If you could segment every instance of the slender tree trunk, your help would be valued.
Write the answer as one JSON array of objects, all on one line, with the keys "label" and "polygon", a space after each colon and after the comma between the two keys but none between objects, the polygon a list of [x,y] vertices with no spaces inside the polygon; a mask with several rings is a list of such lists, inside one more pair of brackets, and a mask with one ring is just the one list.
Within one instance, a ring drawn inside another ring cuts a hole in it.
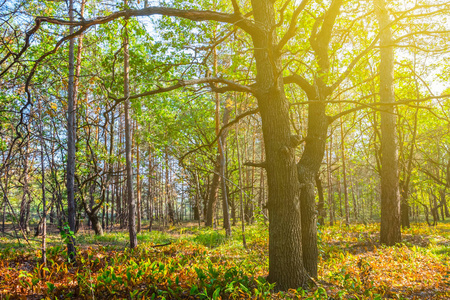
[{"label": "slender tree trunk", "polygon": [[[345,222],[346,226],[349,226],[349,219],[350,211],[349,207],[348,190],[347,182],[346,169],[346,160],[345,151],[344,136],[343,121],[341,117],[340,122],[340,129],[341,145],[340,143],[341,151],[342,164],[343,184],[344,191],[345,211]],[[341,109],[341,103],[339,103],[340,107]]]},{"label": "slender tree trunk", "polygon": [[[76,208],[74,195],[75,191],[74,186],[75,164],[75,141],[76,135],[75,131],[76,95],[74,95],[74,39],[72,38],[69,42],[69,70],[68,93],[68,130],[67,134],[68,138],[67,173],[67,182],[66,186],[67,190],[68,212],[68,219],[70,231],[75,232],[76,230],[76,224],[75,220],[76,216]],[[75,250],[75,241],[74,236],[70,233],[67,246],[68,256],[70,261],[74,261],[76,253]],[[69,16],[71,21],[74,21],[73,10],[73,0],[69,0]],[[70,26],[70,34],[73,34],[74,30],[73,26]]]},{"label": "slender tree trunk", "polygon": [[42,202],[43,207],[42,222],[42,256],[41,261],[44,266],[47,266],[46,248],[47,222],[46,217],[47,219],[47,209],[45,185],[45,178],[44,155],[44,132],[42,119],[41,108],[41,99],[39,99],[38,107],[39,113],[40,140],[40,149],[41,171],[41,180]]},{"label": "slender tree trunk", "polygon": [[[123,43],[124,53],[124,96],[126,99],[124,103],[125,125],[125,139],[126,171],[126,180],[128,207],[128,221],[130,245],[132,249],[137,247],[136,218],[135,220],[136,206],[133,195],[133,175],[132,168],[131,145],[132,142],[130,118],[130,103],[129,96],[130,98],[129,81],[129,64],[128,33],[127,28],[128,18],[125,18]],[[127,0],[124,0],[124,7],[128,6]]]},{"label": "slender tree trunk", "polygon": [[152,159],[151,155],[150,146],[148,150],[149,151],[149,155],[148,160],[149,164],[148,171],[148,195],[147,204],[149,207],[147,210],[147,217],[150,221],[149,228],[150,233],[152,231],[153,219],[154,219],[153,215],[154,205],[154,201],[152,198],[152,191],[156,191],[156,189],[153,189],[152,180]]},{"label": "slender tree trunk", "polygon": [[[219,185],[220,187],[221,178],[224,174],[224,167],[225,159],[219,144],[219,148],[218,155],[216,159],[215,165],[212,182],[210,187],[207,210],[206,215],[206,226],[212,227],[214,223],[216,212],[216,206],[218,195]],[[230,110],[226,107],[224,111],[223,118],[223,125],[227,125],[229,118]],[[221,140],[225,140],[228,132],[223,132],[220,138]],[[220,129],[221,128],[217,127],[216,129],[217,135]],[[225,184],[221,187],[226,187],[226,182]],[[217,102],[216,105],[220,105]]]},{"label": "slender tree trunk", "polygon": [[[222,188],[222,197],[223,195],[222,204],[222,209],[224,222],[223,223],[223,227],[225,230],[227,236],[231,236],[231,226],[229,212],[227,184],[226,183],[226,159],[225,154],[226,144],[226,140],[228,133],[227,129],[225,132],[224,131],[218,141],[219,155],[220,165]],[[223,125],[228,124],[229,117],[231,110],[229,106],[225,103],[224,113],[223,118]]]},{"label": "slender tree trunk", "polygon": [[220,152],[221,169],[222,183],[222,193],[223,199],[222,203],[223,215],[224,222],[223,220],[223,228],[225,229],[226,233],[227,236],[231,236],[231,228],[229,212],[228,197],[227,193],[226,176],[226,171],[225,173],[226,165],[224,151],[224,143],[225,137],[222,136],[219,140],[219,144],[221,149]]},{"label": "slender tree trunk", "polygon": [[[381,216],[380,243],[390,246],[395,244],[401,242],[400,217],[400,200],[399,189],[398,166],[398,156],[396,126],[396,118],[393,105],[386,105],[381,113]],[[381,102],[390,104],[395,102],[394,89],[394,49],[389,17],[386,5],[385,0],[374,0],[375,9],[379,24],[380,32],[380,100]]]},{"label": "slender tree trunk", "polygon": [[333,211],[334,206],[333,189],[332,184],[331,163],[332,138],[330,138],[330,142],[327,153],[327,175],[328,195],[329,216],[329,222],[330,226],[334,226],[334,209]]},{"label": "slender tree trunk", "polygon": [[[136,156],[137,172],[136,176],[137,204],[137,232],[138,234],[141,230],[141,194],[140,175],[140,156],[139,145],[136,141]],[[137,126],[136,124],[136,128],[137,130]]]},{"label": "slender tree trunk", "polygon": [[28,180],[29,174],[28,175],[29,169],[28,165],[29,163],[29,140],[25,146],[26,148],[24,158],[24,168],[23,172],[24,176],[23,177],[24,182],[23,183],[23,192],[20,210],[20,218],[19,223],[21,228],[27,233],[30,231],[29,226],[29,214],[31,201],[31,197]]},{"label": "slender tree trunk", "polygon": [[166,145],[165,150],[165,181],[166,197],[166,201],[168,213],[167,213],[169,221],[174,225],[176,224],[176,220],[175,216],[174,205],[172,199],[172,191],[173,191],[170,180],[171,180],[171,177],[169,173],[170,169],[170,164],[168,152],[168,148]]},{"label": "slender tree trunk", "polygon": [[[243,248],[247,248],[245,233],[245,229],[244,210],[243,198],[242,183],[242,168],[240,152],[239,141],[239,123],[237,123],[235,129],[235,138],[237,155],[238,165],[238,187],[239,191],[240,207],[241,225],[241,229],[243,241]],[[237,113],[237,109],[235,109],[236,111]]]}]

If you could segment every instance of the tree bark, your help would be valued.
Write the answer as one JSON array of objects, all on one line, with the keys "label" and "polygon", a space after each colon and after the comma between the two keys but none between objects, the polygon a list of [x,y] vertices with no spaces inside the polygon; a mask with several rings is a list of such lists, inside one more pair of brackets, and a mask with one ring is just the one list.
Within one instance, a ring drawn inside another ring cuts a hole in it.
[{"label": "tree bark", "polygon": [[325,204],[323,189],[322,182],[318,173],[315,178],[316,185],[318,192],[319,199],[318,206],[318,223],[323,226],[324,224],[325,226],[325,219],[326,215]]},{"label": "tree bark", "polygon": [[[75,171],[75,141],[76,135],[75,130],[75,119],[76,95],[74,95],[74,39],[72,38],[69,42],[69,69],[68,92],[68,117],[67,134],[68,138],[67,169],[67,181],[66,186],[67,190],[68,212],[68,222],[70,231],[75,232],[76,230],[76,224],[75,220],[76,216],[76,208],[74,195],[75,193],[74,183]],[[70,261],[74,261],[76,253],[75,250],[75,240],[73,235],[69,234],[67,246],[68,256]],[[74,21],[73,10],[73,0],[69,0],[69,16],[71,21]],[[73,26],[70,26],[70,34],[73,34],[74,30]]]},{"label": "tree bark", "polygon": [[325,151],[325,146],[327,134],[328,120],[325,114],[325,104],[321,101],[314,99],[317,103],[309,104],[309,114],[307,135],[309,138],[305,144],[305,148],[302,156],[298,164],[298,172],[301,185],[301,207],[303,258],[303,262],[306,269],[311,277],[316,278],[317,274],[318,249],[317,246],[317,217],[315,201],[314,181],[316,175],[319,171],[320,167]]},{"label": "tree bark", "polygon": [[[137,243],[136,222],[135,218],[136,210],[136,206],[133,194],[133,178],[132,165],[131,148],[132,138],[131,133],[130,114],[129,112],[130,106],[129,75],[129,60],[128,37],[127,24],[128,20],[126,17],[124,27],[124,36],[123,40],[124,56],[124,96],[126,99],[124,103],[125,125],[125,139],[126,171],[126,185],[127,189],[128,211],[128,223],[130,246],[132,249],[137,247]],[[124,0],[124,6],[127,7],[127,0]]]},{"label": "tree bark", "polygon": [[[396,117],[394,113],[394,106],[388,104],[381,113],[381,184],[381,212],[380,243],[391,246],[401,242],[400,198],[399,191],[398,160],[397,136],[396,131]],[[390,25],[390,21],[385,0],[374,0],[375,9],[379,24],[380,32],[380,67],[380,102],[391,104],[395,102],[394,89],[394,53],[393,40]]]},{"label": "tree bark", "polygon": [[[218,196],[218,192],[221,180],[221,176],[223,176],[224,166],[224,157],[219,144],[219,152],[216,159],[213,176],[209,192],[208,203],[206,214],[206,219],[205,226],[213,227],[214,222],[215,218],[216,206]],[[226,108],[224,111],[223,120],[223,125],[226,125],[228,123],[230,110]],[[226,140],[227,131],[225,131],[220,138],[222,140]],[[219,133],[219,128],[217,128],[216,132]]]},{"label": "tree bark", "polygon": [[20,210],[20,217],[19,222],[20,226],[26,233],[30,233],[29,224],[29,215],[31,200],[31,194],[29,188],[29,184],[28,180],[29,174],[28,175],[29,169],[28,165],[29,157],[29,142],[27,142],[26,147],[24,158],[23,183],[23,192]]},{"label": "tree bark", "polygon": [[47,264],[47,258],[46,253],[47,247],[46,243],[47,227],[47,204],[46,199],[45,178],[44,155],[44,131],[42,119],[41,106],[41,99],[39,99],[38,106],[40,137],[40,143],[41,177],[41,181],[42,203],[42,243],[42,247],[41,251],[42,255],[41,260],[42,263],[45,267]]},{"label": "tree bark", "polygon": [[[225,142],[227,137],[228,131],[224,131],[218,141],[219,149],[219,155],[221,175],[222,187],[222,205],[223,219],[224,219],[223,223],[223,227],[225,230],[227,236],[231,236],[231,226],[229,213],[228,194],[226,180],[226,162],[225,153],[226,144]],[[223,125],[228,124],[229,115],[231,110],[225,102],[225,107],[223,119]]]},{"label": "tree bark", "polygon": [[[136,142],[136,156],[137,172],[136,176],[137,204],[137,232],[138,234],[141,230],[141,193],[140,174],[140,156],[139,145],[137,141]],[[136,122],[136,129],[138,128]]]},{"label": "tree bark", "polygon": [[[239,140],[239,123],[237,123],[235,129],[235,134],[236,150],[237,154],[238,170],[238,188],[239,192],[240,208],[241,226],[241,230],[243,242],[243,248],[247,248],[245,233],[244,209],[243,201],[242,180],[242,166],[240,153]],[[235,112],[237,113],[236,101],[235,104]]]},{"label": "tree bark", "polygon": [[277,282],[277,289],[283,290],[305,286],[308,281],[308,277],[303,264],[302,241],[302,228],[300,206],[300,186],[296,166],[294,147],[291,146],[291,135],[289,119],[289,103],[285,95],[280,54],[275,51],[277,44],[274,28],[275,24],[275,12],[272,0],[252,0],[253,13],[255,21],[260,24],[265,24],[266,28],[259,34],[252,36],[256,63],[256,87],[259,91],[256,96],[260,110],[266,155],[266,167],[269,191],[268,207],[269,211],[269,269],[268,282]]}]

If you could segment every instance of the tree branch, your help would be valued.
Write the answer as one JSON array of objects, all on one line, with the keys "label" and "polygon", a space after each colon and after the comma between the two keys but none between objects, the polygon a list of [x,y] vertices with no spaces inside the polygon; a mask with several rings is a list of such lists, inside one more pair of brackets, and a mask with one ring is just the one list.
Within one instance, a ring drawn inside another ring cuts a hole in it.
[{"label": "tree branch", "polygon": [[[216,83],[222,83],[227,85],[224,87],[216,87],[212,85],[210,86],[213,92],[222,93],[230,91],[246,92],[251,93],[255,93],[251,86],[241,85],[235,82],[221,78],[213,77],[207,77],[205,78],[196,79],[190,80],[180,80],[175,84],[171,86],[157,88],[157,89],[130,96],[129,99],[135,99],[167,92],[175,90],[179,88],[193,85],[209,83],[209,84]],[[112,111],[116,106],[127,99],[126,97],[118,98],[108,94],[108,98],[109,98],[115,101],[114,105],[113,105],[104,113],[105,115]]]},{"label": "tree branch", "polygon": [[255,23],[239,14],[230,14],[207,10],[187,10],[164,7],[151,6],[143,9],[128,9],[114,12],[109,15],[96,18],[91,20],[71,21],[47,17],[38,17],[36,21],[61,25],[84,26],[90,27],[96,25],[103,24],[122,17],[126,18],[142,16],[160,15],[178,17],[188,19],[194,21],[216,21],[236,25],[251,35],[258,34],[261,30]]},{"label": "tree branch", "polygon": [[247,166],[253,167],[266,168],[266,162],[245,162],[244,165]]},{"label": "tree branch", "polygon": [[312,85],[303,77],[297,74],[293,74],[291,75],[283,78],[284,84],[289,84],[293,83],[299,86],[307,95],[308,99],[316,99],[316,91]]},{"label": "tree branch", "polygon": [[281,50],[292,37],[294,37],[297,27],[298,17],[301,12],[305,7],[308,2],[308,0],[303,0],[294,12],[292,16],[290,25],[287,31],[280,41],[276,48],[276,51],[281,51]]},{"label": "tree branch", "polygon": [[255,114],[259,112],[259,106],[258,108],[245,112],[236,117],[234,120],[228,123],[221,128],[218,133],[214,140],[211,143],[203,145],[189,151],[182,156],[179,160],[181,162],[189,155],[203,148],[209,147],[207,148],[209,148],[213,146],[221,136],[223,132],[229,128],[230,127],[239,122],[239,121],[247,116]]}]

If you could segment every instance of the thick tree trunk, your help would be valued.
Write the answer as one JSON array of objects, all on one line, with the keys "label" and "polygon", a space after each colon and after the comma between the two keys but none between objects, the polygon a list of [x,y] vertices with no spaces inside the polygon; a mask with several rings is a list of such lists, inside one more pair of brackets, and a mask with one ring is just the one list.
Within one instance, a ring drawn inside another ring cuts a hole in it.
[{"label": "thick tree trunk", "polygon": [[88,211],[88,216],[91,221],[91,225],[93,230],[94,230],[95,235],[97,235],[102,236],[103,234],[103,228],[102,228],[100,220],[97,214],[97,212],[89,213]]},{"label": "thick tree trunk", "polygon": [[302,229],[300,205],[300,186],[296,166],[295,155],[290,128],[289,117],[289,104],[284,93],[284,83],[281,76],[282,72],[280,55],[274,51],[277,42],[274,29],[275,21],[275,13],[272,0],[252,0],[253,13],[255,21],[268,27],[258,35],[253,36],[253,45],[255,49],[255,57],[257,73],[256,78],[256,87],[259,91],[256,96],[260,110],[266,155],[266,165],[269,193],[268,207],[269,211],[269,270],[268,281],[277,283],[277,289],[284,290],[304,286],[309,281],[303,264],[302,241]]},{"label": "thick tree trunk", "polygon": [[[298,172],[301,185],[301,207],[303,258],[303,262],[306,269],[311,277],[317,278],[317,262],[318,258],[317,237],[317,217],[315,201],[314,183],[316,174],[319,172],[320,167],[325,151],[325,146],[327,134],[328,123],[328,119],[325,113],[325,103],[318,102],[309,105],[308,131],[307,132],[308,139],[306,140],[304,152],[298,164]],[[310,99],[313,101],[318,99]]]},{"label": "thick tree trunk", "polygon": [[390,104],[395,102],[394,89],[394,53],[393,40],[390,25],[390,21],[386,5],[385,0],[374,0],[375,9],[379,24],[380,32],[380,101],[388,104],[382,108],[381,117],[381,204],[381,216],[380,239],[380,243],[390,246],[395,244],[401,242],[400,198],[399,191],[398,160],[398,156],[396,126],[396,117],[394,113],[394,107]]}]

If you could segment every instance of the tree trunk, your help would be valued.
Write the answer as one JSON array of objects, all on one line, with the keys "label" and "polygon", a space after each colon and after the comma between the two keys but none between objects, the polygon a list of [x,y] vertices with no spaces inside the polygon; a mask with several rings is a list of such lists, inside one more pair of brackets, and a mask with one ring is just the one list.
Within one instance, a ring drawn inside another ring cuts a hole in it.
[{"label": "tree trunk", "polygon": [[257,35],[252,36],[256,63],[256,88],[262,92],[256,93],[260,110],[266,155],[266,168],[268,180],[269,196],[268,206],[269,212],[269,269],[268,282],[277,282],[277,289],[283,290],[305,286],[308,281],[308,277],[303,264],[302,241],[302,228],[300,206],[300,186],[296,169],[295,150],[292,144],[289,117],[289,103],[285,96],[280,54],[275,51],[277,42],[274,29],[275,23],[275,12],[272,0],[252,0],[253,13],[255,21],[268,27]]},{"label": "tree trunk", "polygon": [[31,200],[31,194],[29,188],[28,177],[29,167],[28,169],[29,151],[29,145],[27,141],[26,148],[26,152],[24,156],[24,166],[23,175],[24,173],[23,180],[24,180],[23,185],[23,192],[20,210],[20,217],[19,222],[21,229],[27,233],[31,232],[30,231],[29,226],[29,215]]},{"label": "tree trunk", "polygon": [[41,181],[42,203],[42,247],[41,251],[42,255],[41,261],[44,266],[48,265],[47,264],[46,250],[47,246],[46,244],[47,226],[47,204],[46,199],[45,178],[44,155],[44,131],[42,119],[41,108],[41,99],[39,99],[38,107],[40,136],[40,149],[41,171]]},{"label": "tree trunk", "polygon": [[[224,158],[221,150],[219,148],[219,152],[216,159],[215,165],[212,182],[210,187],[206,215],[206,219],[205,226],[212,227],[214,223],[216,211],[216,205],[218,196],[218,192],[221,180],[221,176],[223,175],[224,167]],[[223,118],[223,125],[227,124],[229,119],[229,115],[230,111],[229,108],[225,108]],[[222,133],[221,139],[225,140],[227,133],[226,131]],[[219,133],[219,128],[217,128],[216,132]]]},{"label": "tree trunk", "polygon": [[103,234],[103,228],[102,228],[100,220],[97,214],[97,211],[89,213],[88,211],[88,216],[91,221],[91,225],[93,230],[94,230],[95,235],[97,235],[102,236]]},{"label": "tree trunk", "polygon": [[[75,232],[75,228],[76,208],[74,195],[75,193],[74,183],[75,171],[75,140],[76,136],[75,127],[75,119],[76,97],[74,94],[74,39],[72,38],[69,42],[69,68],[68,91],[68,114],[67,137],[68,141],[67,166],[67,181],[66,186],[67,190],[68,212],[68,220],[70,231]],[[67,246],[68,256],[70,261],[74,261],[76,253],[75,250],[75,241],[74,236],[70,234],[69,237]],[[73,10],[73,0],[69,0],[69,16],[71,21],[74,21]],[[74,30],[73,26],[70,26],[70,34],[73,34]]]},{"label": "tree trunk", "polygon": [[309,100],[318,102],[309,105],[309,112],[307,137],[311,137],[306,140],[304,152],[298,164],[298,172],[301,185],[301,218],[303,253],[303,262],[306,269],[311,277],[316,278],[317,274],[318,249],[317,246],[317,217],[315,201],[314,184],[315,177],[319,170],[325,151],[325,146],[327,134],[328,120],[325,114],[325,104],[314,99]]},{"label": "tree trunk", "polygon": [[150,148],[148,149],[149,153],[148,162],[149,162],[148,173],[148,184],[147,205],[147,217],[150,221],[149,228],[150,233],[152,231],[153,219],[154,200],[152,198],[153,194],[152,193],[153,188],[152,183],[152,160]]},{"label": "tree trunk", "polygon": [[[242,166],[240,153],[239,140],[239,122],[238,122],[235,127],[235,134],[236,150],[237,154],[238,170],[238,186],[240,205],[241,228],[242,237],[243,241],[243,246],[246,250],[247,247],[245,233],[245,229],[243,200],[242,181]],[[236,101],[235,104],[235,112],[237,113]]]},{"label": "tree trunk", "polygon": [[394,113],[394,107],[390,104],[395,102],[394,89],[394,53],[393,40],[390,25],[390,21],[386,5],[385,0],[374,0],[375,9],[379,24],[380,34],[380,101],[389,105],[382,106],[381,119],[381,205],[380,243],[391,246],[401,242],[399,182],[398,173],[398,156],[396,126],[396,117]]},{"label": "tree trunk", "polygon": [[401,226],[404,228],[410,228],[410,221],[409,217],[410,211],[410,207],[408,203],[408,194],[407,187],[402,184],[401,183],[402,188],[400,189],[401,191],[401,210],[400,208],[401,214]]},{"label": "tree trunk", "polygon": [[[127,23],[129,19],[125,18],[123,43],[124,53],[124,96],[126,99],[124,103],[125,125],[125,148],[126,162],[126,180],[128,207],[128,220],[130,247],[132,249],[137,247],[137,243],[136,222],[135,218],[136,210],[136,206],[133,194],[133,177],[132,168],[131,145],[132,142],[130,118],[129,112],[130,106],[129,75],[129,61],[128,38]],[[124,7],[128,6],[127,0],[124,0]]]},{"label": "tree trunk", "polygon": [[444,205],[445,217],[450,217],[450,215],[448,207],[446,200],[446,189],[445,188],[441,189],[440,193],[442,194],[440,195]]},{"label": "tree trunk", "polygon": [[331,156],[332,144],[332,138],[330,138],[330,142],[329,147],[327,150],[327,175],[328,195],[329,216],[329,222],[330,226],[334,226],[334,205],[333,188],[332,183],[331,164],[331,160],[332,154]]},{"label": "tree trunk", "polygon": [[[223,219],[224,219],[223,223],[223,227],[225,230],[227,236],[231,236],[231,226],[229,213],[228,194],[226,180],[226,159],[225,154],[226,144],[226,140],[228,133],[227,129],[221,136],[218,141],[219,155],[221,176],[222,186],[222,205]],[[231,111],[230,107],[225,102],[225,106],[223,120],[223,125],[228,124],[229,115]]]},{"label": "tree trunk", "polygon": [[[345,135],[344,132],[343,125],[343,121],[341,117],[340,120],[340,130],[341,144],[340,143],[341,150],[342,166],[343,182],[344,194],[345,208],[345,222],[346,226],[349,226],[349,219],[350,211],[349,207],[348,190],[347,182],[346,165],[345,147],[344,140]],[[341,111],[341,101],[339,104]]]},{"label": "tree trunk", "polygon": [[[140,156],[139,145],[137,141],[136,143],[136,156],[137,172],[136,176],[137,204],[137,232],[138,234],[141,230],[141,193],[140,174]],[[137,126],[136,124],[136,128],[137,130]]]},{"label": "tree trunk", "polygon": [[318,206],[318,223],[323,226],[325,223],[326,211],[324,206],[325,204],[323,189],[322,182],[318,173],[315,178],[316,185],[318,192],[319,199]]},{"label": "tree trunk", "polygon": [[176,224],[175,212],[174,210],[173,203],[171,195],[172,194],[172,190],[171,183],[170,184],[171,177],[169,173],[170,167],[169,157],[168,152],[168,148],[166,145],[165,150],[165,181],[166,197],[167,201],[168,217],[170,222],[174,225]]}]

